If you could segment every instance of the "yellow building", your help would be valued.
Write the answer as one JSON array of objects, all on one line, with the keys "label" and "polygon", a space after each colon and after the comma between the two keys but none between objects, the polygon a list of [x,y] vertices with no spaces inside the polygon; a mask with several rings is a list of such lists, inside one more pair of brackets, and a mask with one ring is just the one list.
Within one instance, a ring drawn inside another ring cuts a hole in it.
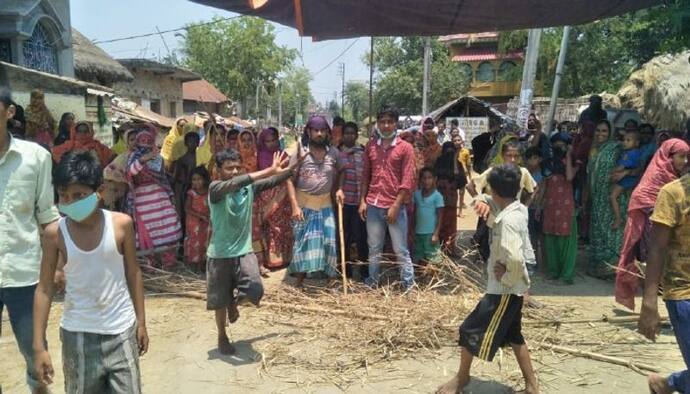
[{"label": "yellow building", "polygon": [[[457,62],[471,81],[470,89],[467,94],[495,104],[503,104],[508,102],[511,98],[520,94],[521,72],[524,59],[524,50],[520,49],[507,52],[499,55],[498,48],[499,32],[485,32],[473,34],[458,34],[440,37],[439,40],[449,47],[452,61]],[[535,96],[542,94],[543,87],[540,81],[535,81]]]}]

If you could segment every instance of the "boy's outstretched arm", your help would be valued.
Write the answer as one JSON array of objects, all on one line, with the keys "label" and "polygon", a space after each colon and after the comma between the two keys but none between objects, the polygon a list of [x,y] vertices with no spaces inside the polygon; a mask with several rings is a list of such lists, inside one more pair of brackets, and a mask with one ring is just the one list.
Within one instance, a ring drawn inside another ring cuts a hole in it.
[{"label": "boy's outstretched arm", "polygon": [[52,383],[54,372],[51,359],[46,347],[45,333],[53,296],[54,292],[54,279],[58,258],[59,227],[58,222],[54,222],[46,227],[41,239],[42,247],[42,257],[41,261],[39,282],[36,288],[34,300],[33,311],[34,318],[33,323],[33,328],[34,336],[33,340],[34,362],[34,368],[40,382],[45,385]]},{"label": "boy's outstretched arm", "polygon": [[[216,182],[212,182],[209,191],[210,201],[213,203],[220,201],[226,194],[236,191],[256,181],[264,179],[285,170],[281,168],[290,160],[286,157],[282,157],[280,152],[275,152],[273,159],[273,163],[270,167],[244,175],[235,176],[231,180]],[[298,157],[297,163],[301,163],[299,155]]]},{"label": "boy's outstretched arm", "polygon": [[267,179],[263,179],[257,182],[255,182],[253,186],[256,193],[273,188],[284,182],[293,176],[296,168],[302,163],[304,156],[300,154],[299,150],[298,150],[296,159],[288,166],[284,168],[283,167],[285,163],[285,159],[280,159],[279,156],[274,156],[274,161],[272,166],[274,175]]},{"label": "boy's outstretched arm", "polygon": [[136,258],[135,233],[132,219],[126,215],[117,215],[118,220],[118,224],[124,231],[123,247],[124,257],[124,266],[126,279],[131,299],[134,307],[137,323],[137,340],[140,355],[144,354],[148,351],[149,342],[146,325],[145,313],[144,292],[142,274]]}]

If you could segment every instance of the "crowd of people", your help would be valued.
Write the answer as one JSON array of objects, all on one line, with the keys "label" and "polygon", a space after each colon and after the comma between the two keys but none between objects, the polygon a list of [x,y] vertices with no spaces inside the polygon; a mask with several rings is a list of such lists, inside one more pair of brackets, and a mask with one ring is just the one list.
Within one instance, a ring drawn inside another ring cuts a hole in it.
[{"label": "crowd of people", "polygon": [[[633,310],[644,262],[648,268],[640,327],[649,338],[655,336],[657,286],[664,271],[663,289],[676,332],[690,328],[684,303],[690,290],[686,251],[689,144],[682,132],[656,131],[652,125],[628,121],[623,129],[613,129],[597,95],[576,122],[564,122],[546,133],[533,113],[524,130],[502,123],[467,144],[465,132],[456,124],[424,118],[419,128],[400,130],[398,110],[387,106],[378,112],[374,134],[364,139],[357,124],[337,117],[331,125],[323,116],[311,116],[291,155],[278,128],[268,127],[260,131],[228,127],[210,119],[199,126],[180,117],[162,140],[152,124],[128,123],[118,129],[116,143],[109,148],[96,139],[92,125],[66,112],[57,126],[37,91],[22,117],[7,91],[0,92],[0,152],[2,241],[0,245],[0,307],[7,306],[19,347],[27,363],[27,381],[34,391],[42,392],[54,376],[45,336],[52,295],[59,285],[67,286],[61,328],[64,355],[76,355],[64,366],[66,392],[93,392],[118,385],[122,392],[140,392],[138,356],[148,349],[140,264],[172,270],[179,262],[207,276],[207,309],[214,311],[221,354],[232,354],[235,350],[226,333],[226,322],[236,323],[242,302],[258,305],[263,295],[262,277],[284,266],[300,288],[308,278],[334,278],[340,274],[339,255],[345,254],[347,276],[374,288],[387,278],[381,268],[387,254],[399,267],[402,292],[414,290],[417,266],[436,263],[444,250],[452,255],[467,190],[479,219],[472,242],[487,265],[487,293],[460,328],[461,364],[459,372],[440,392],[455,392],[468,382],[472,357],[491,360],[500,345],[512,344],[530,392],[539,391],[520,326],[522,305],[530,285],[530,277],[541,270],[553,279],[573,284],[579,245],[587,244],[587,274],[604,279],[616,279],[616,301]],[[682,388],[689,380],[684,372],[667,379],[649,377],[660,393],[667,387]],[[672,250],[666,269],[662,245]],[[684,353],[690,347],[678,337]],[[344,239],[343,251],[337,241],[340,234]]]}]

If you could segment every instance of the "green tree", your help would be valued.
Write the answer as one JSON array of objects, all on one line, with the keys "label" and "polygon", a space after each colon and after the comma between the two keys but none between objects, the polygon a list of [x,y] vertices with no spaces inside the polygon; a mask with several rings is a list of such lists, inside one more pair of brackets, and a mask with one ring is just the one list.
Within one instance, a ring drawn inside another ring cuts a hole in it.
[{"label": "green tree", "polygon": [[308,70],[302,67],[290,67],[280,79],[280,89],[276,88],[272,95],[268,96],[264,100],[268,101],[274,111],[273,113],[277,120],[278,102],[278,92],[282,95],[283,118],[283,125],[295,125],[295,116],[298,111],[302,114],[302,120],[306,119],[308,105],[314,101],[309,85],[312,78]]},{"label": "green tree", "polygon": [[[665,5],[573,27],[569,39],[569,45],[560,92],[561,97],[575,97],[604,91],[616,92],[634,70],[659,54],[670,52],[677,52],[690,48],[690,0],[672,0]],[[543,31],[540,49],[537,78],[544,82],[546,93],[552,88],[563,29],[559,28],[550,28]],[[499,46],[501,51],[524,47],[527,39],[527,31],[517,31],[502,34]]]},{"label": "green tree", "polygon": [[[376,38],[374,48],[374,67],[378,74],[375,87],[374,107],[378,108],[383,104],[394,104],[400,108],[402,113],[413,114],[421,113],[423,82],[423,54],[425,37],[413,37],[397,38]],[[432,37],[432,46],[433,60],[431,66],[431,88],[429,94],[429,108],[433,109],[465,94],[469,87],[470,82],[457,63],[451,61],[448,47]],[[362,58],[368,66],[369,53]]]},{"label": "green tree", "polygon": [[268,84],[275,80],[280,73],[286,71],[295,59],[297,52],[284,46],[278,46],[275,42],[275,28],[263,19],[251,17],[241,17],[230,20],[219,21],[215,23],[202,25],[189,25],[183,44],[184,64],[220,89],[226,95],[247,104],[248,99],[255,96],[257,84]]},{"label": "green tree", "polygon": [[346,83],[345,92],[345,100],[346,106],[348,106],[350,110],[350,118],[357,122],[361,121],[363,117],[363,111],[368,111],[368,88],[364,83],[356,81],[350,81]]}]

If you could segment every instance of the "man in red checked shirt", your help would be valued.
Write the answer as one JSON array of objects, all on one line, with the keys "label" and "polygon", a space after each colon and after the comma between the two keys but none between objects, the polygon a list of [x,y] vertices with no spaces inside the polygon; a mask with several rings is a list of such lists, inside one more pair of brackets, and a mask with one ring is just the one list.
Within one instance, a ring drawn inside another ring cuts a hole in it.
[{"label": "man in red checked shirt", "polygon": [[365,150],[359,213],[363,220],[366,220],[369,251],[369,277],[366,283],[372,287],[377,287],[380,276],[380,263],[387,229],[390,235],[394,251],[401,266],[401,281],[405,290],[409,290],[414,284],[414,271],[407,244],[408,220],[403,204],[412,191],[415,171],[415,161],[413,147],[396,136],[399,113],[395,107],[385,107],[377,114],[377,135],[367,145]]}]

